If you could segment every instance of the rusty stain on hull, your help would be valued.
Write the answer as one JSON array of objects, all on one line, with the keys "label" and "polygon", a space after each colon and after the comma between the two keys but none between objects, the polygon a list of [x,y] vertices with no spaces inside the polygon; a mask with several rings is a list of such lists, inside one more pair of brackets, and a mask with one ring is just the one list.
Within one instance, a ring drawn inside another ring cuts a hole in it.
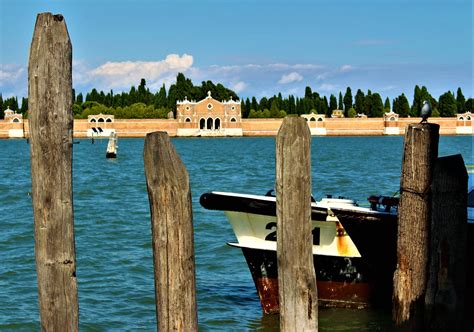
[{"label": "rusty stain on hull", "polygon": [[[318,297],[318,302],[320,306],[328,307],[351,308],[361,309],[368,307],[372,294],[372,287],[367,283],[352,283],[332,281],[317,281]],[[278,278],[261,277],[254,280],[263,310],[265,314],[277,314],[279,310]]]}]

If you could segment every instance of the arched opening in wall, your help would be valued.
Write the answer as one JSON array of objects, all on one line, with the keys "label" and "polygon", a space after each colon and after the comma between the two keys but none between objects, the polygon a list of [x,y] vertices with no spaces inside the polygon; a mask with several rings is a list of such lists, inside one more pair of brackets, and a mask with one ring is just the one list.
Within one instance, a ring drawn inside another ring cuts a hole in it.
[{"label": "arched opening in wall", "polygon": [[95,123],[96,121],[96,119],[94,118],[93,119],[92,118],[90,122],[92,123]]},{"label": "arched opening in wall", "polygon": [[210,130],[214,128],[212,128],[213,126],[213,120],[212,118],[208,118],[207,120],[207,124],[206,129]]},{"label": "arched opening in wall", "polygon": [[185,121],[185,122],[190,123],[191,121],[191,119],[190,118],[186,118]]},{"label": "arched opening in wall", "polygon": [[469,116],[467,116],[466,120],[469,121],[471,120],[471,117]]},{"label": "arched opening in wall", "polygon": [[395,117],[391,117],[390,116],[389,121],[395,121]]},{"label": "arched opening in wall", "polygon": [[107,118],[106,121],[107,122],[111,123],[112,122],[111,118]]},{"label": "arched opening in wall", "polygon": [[461,117],[459,117],[459,121],[464,121],[464,119],[461,115]]},{"label": "arched opening in wall", "polygon": [[220,119],[218,118],[216,118],[214,122],[214,128],[215,130],[219,130],[220,128]]},{"label": "arched opening in wall", "polygon": [[15,118],[11,121],[14,123],[19,123],[20,122],[18,118]]},{"label": "arched opening in wall", "polygon": [[103,118],[99,118],[98,121],[99,122],[104,122],[104,119]]},{"label": "arched opening in wall", "polygon": [[323,121],[323,118],[318,118],[317,122],[318,121]]},{"label": "arched opening in wall", "polygon": [[236,118],[231,118],[230,122],[236,122],[237,121]]},{"label": "arched opening in wall", "polygon": [[309,118],[304,117],[306,118],[304,118],[306,122],[310,121],[307,119]]},{"label": "arched opening in wall", "polygon": [[206,120],[203,118],[201,118],[200,121],[200,127],[198,127],[202,130],[207,129],[205,128],[206,126]]},{"label": "arched opening in wall", "polygon": [[316,121],[316,118],[312,117],[311,116],[310,121]]}]

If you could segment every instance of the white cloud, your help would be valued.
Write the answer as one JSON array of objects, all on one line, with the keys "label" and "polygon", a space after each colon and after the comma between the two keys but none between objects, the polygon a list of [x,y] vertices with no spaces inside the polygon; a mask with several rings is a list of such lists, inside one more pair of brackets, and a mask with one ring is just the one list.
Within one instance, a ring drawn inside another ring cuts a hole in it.
[{"label": "white cloud", "polygon": [[151,85],[156,84],[161,85],[164,81],[168,81],[170,76],[175,77],[178,72],[184,72],[191,68],[193,63],[193,56],[185,54],[181,56],[174,54],[169,54],[164,60],[147,62],[141,61],[108,62],[94,69],[87,72],[87,80],[95,86],[102,86],[106,89],[115,88],[125,88],[138,84],[141,78],[145,78]]},{"label": "white cloud", "polygon": [[339,71],[343,73],[351,71],[355,69],[355,67],[350,65],[344,64],[346,65],[342,65],[339,69]]},{"label": "white cloud", "polygon": [[10,84],[15,83],[22,79],[26,76],[26,69],[23,67],[18,66],[14,65],[0,65],[0,87],[2,87]]},{"label": "white cloud", "polygon": [[296,72],[292,72],[286,75],[282,75],[281,79],[278,82],[278,83],[283,84],[287,84],[289,83],[301,81],[303,78],[303,76]]},{"label": "white cloud", "polygon": [[336,84],[335,84],[324,83],[319,86],[318,91],[327,92],[332,92],[337,91],[339,86]]},{"label": "white cloud", "polygon": [[244,90],[247,86],[246,82],[240,81],[233,84],[231,84],[231,89],[235,91],[237,93],[239,93]]}]

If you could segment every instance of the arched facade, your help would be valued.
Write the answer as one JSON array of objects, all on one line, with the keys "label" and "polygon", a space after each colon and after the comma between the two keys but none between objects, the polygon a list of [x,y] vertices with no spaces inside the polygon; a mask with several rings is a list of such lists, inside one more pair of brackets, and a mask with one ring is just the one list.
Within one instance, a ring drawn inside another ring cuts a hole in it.
[{"label": "arched facade", "polygon": [[315,135],[322,136],[327,134],[325,124],[325,115],[323,114],[319,114],[312,112],[309,114],[302,114],[301,117],[303,117],[306,121],[310,130],[311,134],[311,135]]},{"label": "arched facade", "polygon": [[23,115],[15,112],[8,107],[6,108],[8,109],[4,110],[4,120],[11,123],[23,123]]},{"label": "arched facade", "polygon": [[178,123],[177,136],[242,136],[241,109],[241,105],[239,100],[235,101],[231,99],[227,101],[219,101],[213,98],[209,91],[207,97],[199,101],[191,101],[186,98],[182,101],[177,101],[177,109],[176,116]]},{"label": "arched facade", "polygon": [[101,137],[109,137],[111,133],[115,133],[114,124],[115,120],[114,115],[104,114],[97,114],[95,115],[89,115],[87,120],[88,122],[87,136],[90,137],[100,136]]},{"label": "arched facade", "polygon": [[392,111],[389,112],[385,113],[384,114],[384,134],[387,135],[399,135],[400,131],[398,123],[399,118],[399,114],[396,113]]},{"label": "arched facade", "polygon": [[474,122],[472,113],[468,111],[468,112],[457,114],[456,131],[457,134],[468,134],[470,135],[474,133]]}]

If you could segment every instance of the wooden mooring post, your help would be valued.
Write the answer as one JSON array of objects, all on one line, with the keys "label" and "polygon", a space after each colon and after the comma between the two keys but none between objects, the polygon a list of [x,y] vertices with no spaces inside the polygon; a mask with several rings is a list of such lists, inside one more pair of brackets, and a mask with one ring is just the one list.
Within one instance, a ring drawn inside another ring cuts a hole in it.
[{"label": "wooden mooring post", "polygon": [[280,317],[280,330],[285,331],[318,331],[318,302],[315,271],[313,263],[312,245],[311,200],[311,135],[306,121],[302,118],[288,117],[283,120],[276,139],[276,195],[277,217],[277,250]]},{"label": "wooden mooring post", "polygon": [[432,204],[430,262],[427,289],[425,299],[425,331],[461,331],[465,329],[465,299],[467,275],[467,265],[474,262],[467,262],[467,190],[468,176],[461,154],[439,158],[435,163],[431,188],[432,194]]},{"label": "wooden mooring post", "polygon": [[62,16],[49,13],[42,13],[37,16],[30,52],[28,75],[31,166],[32,194],[35,230],[35,249],[41,325],[43,331],[78,331],[78,305],[73,215],[72,178],[73,117],[72,112],[72,48],[66,25]]},{"label": "wooden mooring post", "polygon": [[428,273],[430,221],[430,203],[431,198],[430,187],[432,176],[432,169],[438,154],[439,130],[439,125],[428,123],[422,124],[410,124],[406,130],[404,146],[404,151],[400,184],[400,200],[398,214],[397,259],[397,266],[394,276],[393,305],[392,318],[398,325],[410,321],[415,330],[422,322],[423,309]]},{"label": "wooden mooring post", "polygon": [[191,195],[188,172],[172,144],[166,132],[154,132],[146,136],[144,148],[144,163],[151,214],[152,243],[153,247],[157,325],[159,331],[197,331],[197,317],[193,229]]}]

